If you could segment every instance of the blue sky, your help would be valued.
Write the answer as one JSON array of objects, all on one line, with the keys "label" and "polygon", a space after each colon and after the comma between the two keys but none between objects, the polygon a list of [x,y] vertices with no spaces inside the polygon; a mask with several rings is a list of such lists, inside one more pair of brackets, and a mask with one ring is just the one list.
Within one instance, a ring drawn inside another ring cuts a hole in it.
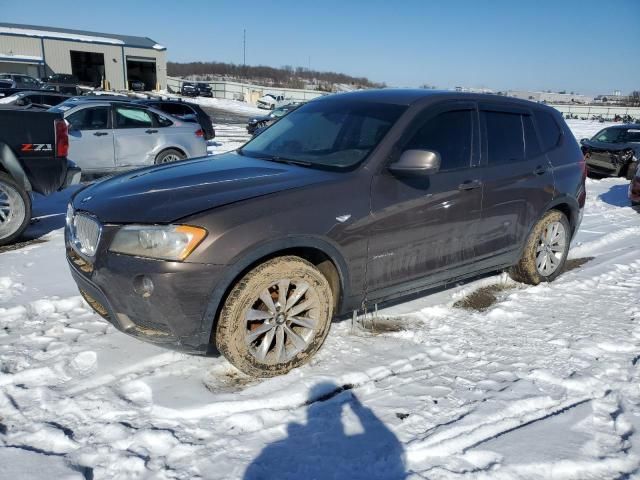
[{"label": "blue sky", "polygon": [[416,86],[426,83],[443,88],[462,86],[500,89],[573,90],[582,93],[608,93],[616,89],[626,93],[640,88],[640,50],[637,31],[640,20],[640,0],[619,0],[612,2],[586,0],[462,1],[298,0],[264,1],[244,0],[226,1],[104,0],[98,3],[61,0],[25,1],[0,0],[1,21],[73,28],[151,37],[168,48],[168,59],[175,61],[222,61],[242,63],[242,30],[247,29],[247,64],[308,66],[320,70],[330,70],[365,76],[395,86]]}]

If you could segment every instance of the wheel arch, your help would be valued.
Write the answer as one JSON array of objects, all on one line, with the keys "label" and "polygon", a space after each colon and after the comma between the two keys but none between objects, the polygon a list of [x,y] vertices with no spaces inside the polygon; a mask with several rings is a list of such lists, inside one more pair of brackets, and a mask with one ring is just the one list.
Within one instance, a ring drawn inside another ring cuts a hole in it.
[{"label": "wheel arch", "polygon": [[0,171],[4,171],[9,175],[23,188],[27,191],[31,191],[32,187],[27,175],[15,154],[9,146],[5,142],[0,142]]},{"label": "wheel arch", "polygon": [[326,240],[308,236],[290,237],[268,242],[240,255],[227,267],[225,272],[214,288],[203,316],[202,325],[203,334],[210,333],[212,342],[215,331],[215,326],[221,309],[229,293],[238,280],[258,264],[278,256],[293,255],[304,259],[316,266],[327,279],[334,295],[334,313],[339,312],[345,299],[348,294],[349,274],[346,261],[337,248]]},{"label": "wheel arch", "polygon": [[163,153],[169,150],[175,150],[179,152],[187,158],[188,158],[188,155],[183,147],[177,146],[166,146],[157,152],[154,158],[154,162],[156,162],[159,156]]}]

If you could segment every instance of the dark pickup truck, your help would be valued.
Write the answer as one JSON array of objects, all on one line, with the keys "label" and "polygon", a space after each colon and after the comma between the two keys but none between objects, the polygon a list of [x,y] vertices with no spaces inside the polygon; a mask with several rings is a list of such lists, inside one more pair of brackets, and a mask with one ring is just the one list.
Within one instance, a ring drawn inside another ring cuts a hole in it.
[{"label": "dark pickup truck", "polygon": [[47,195],[78,182],[80,178],[80,169],[67,159],[69,142],[67,124],[60,113],[41,111],[6,109],[0,109],[0,246],[8,243],[18,238],[30,223],[31,215],[31,191]]}]

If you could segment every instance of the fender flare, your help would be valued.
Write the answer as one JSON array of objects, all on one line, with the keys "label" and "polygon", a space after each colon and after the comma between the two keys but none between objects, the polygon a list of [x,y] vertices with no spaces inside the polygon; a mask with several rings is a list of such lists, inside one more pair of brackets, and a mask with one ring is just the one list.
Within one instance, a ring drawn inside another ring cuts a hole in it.
[{"label": "fender flare", "polygon": [[261,259],[285,250],[296,248],[313,248],[319,250],[329,257],[334,264],[338,273],[341,292],[337,310],[338,312],[348,293],[347,289],[350,284],[349,273],[345,259],[336,246],[325,239],[308,235],[296,235],[273,240],[250,248],[239,255],[226,267],[225,271],[214,287],[201,322],[201,331],[203,335],[213,335],[215,325],[224,297],[240,274],[249,267]]},{"label": "fender flare", "polygon": [[0,164],[18,184],[28,192],[32,190],[32,187],[27,175],[15,154],[9,146],[5,142],[0,142]]}]

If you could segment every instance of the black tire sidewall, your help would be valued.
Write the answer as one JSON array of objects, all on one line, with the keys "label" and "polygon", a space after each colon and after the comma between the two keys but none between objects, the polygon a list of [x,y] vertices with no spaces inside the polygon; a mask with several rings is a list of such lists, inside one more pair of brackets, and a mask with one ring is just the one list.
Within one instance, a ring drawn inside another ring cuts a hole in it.
[{"label": "black tire sidewall", "polygon": [[633,180],[634,177],[638,166],[638,162],[635,158],[633,161],[629,163],[626,170],[626,174],[625,176],[627,180]]},{"label": "black tire sidewall", "polygon": [[0,172],[0,183],[2,183],[10,186],[20,194],[25,206],[25,217],[17,230],[6,238],[0,238],[0,246],[8,244],[19,238],[30,223],[32,211],[32,206],[31,197],[29,193],[18,185],[9,175]]}]

